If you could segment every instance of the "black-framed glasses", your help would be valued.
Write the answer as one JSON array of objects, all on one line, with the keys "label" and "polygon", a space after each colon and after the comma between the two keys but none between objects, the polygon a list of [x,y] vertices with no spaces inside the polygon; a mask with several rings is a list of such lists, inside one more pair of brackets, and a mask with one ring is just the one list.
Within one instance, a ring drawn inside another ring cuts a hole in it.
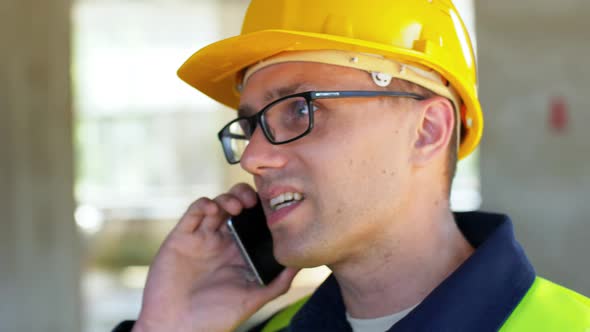
[{"label": "black-framed glasses", "polygon": [[304,137],[312,131],[314,124],[314,113],[316,109],[313,100],[324,99],[374,97],[386,96],[411,98],[418,100],[425,100],[424,96],[412,93],[393,91],[307,91],[282,97],[270,103],[252,116],[240,117],[230,122],[218,133],[227,161],[231,164],[235,164],[239,162],[258,124],[259,124],[267,140],[272,144],[277,145],[289,143]]}]

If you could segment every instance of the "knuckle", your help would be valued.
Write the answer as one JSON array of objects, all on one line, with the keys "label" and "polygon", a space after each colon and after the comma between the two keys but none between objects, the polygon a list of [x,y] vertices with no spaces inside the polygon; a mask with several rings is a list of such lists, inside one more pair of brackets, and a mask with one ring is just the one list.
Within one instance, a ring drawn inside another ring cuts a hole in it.
[{"label": "knuckle", "polygon": [[215,201],[211,201],[210,204],[207,205],[206,210],[208,214],[214,215],[219,213],[221,209],[220,209],[219,205]]},{"label": "knuckle", "polygon": [[228,193],[218,196],[215,200],[219,203],[226,203],[234,201],[236,198],[232,195]]},{"label": "knuckle", "polygon": [[206,197],[202,197],[197,200],[191,204],[189,208],[189,212],[197,212],[212,213],[216,213],[218,208],[216,203],[212,200]]},{"label": "knuckle", "polygon": [[253,194],[254,190],[249,184],[243,183],[238,183],[231,188],[230,192],[237,194],[237,195],[242,194],[246,194],[252,192]]},{"label": "knuckle", "polygon": [[191,208],[195,208],[196,209],[204,207],[207,204],[211,201],[209,198],[205,197],[202,197],[198,199],[191,204]]},{"label": "knuckle", "polygon": [[240,211],[242,209],[242,205],[240,200],[235,196],[232,194],[224,194],[217,197],[216,200],[222,207],[224,209],[228,212],[232,213],[236,213]]},{"label": "knuckle", "polygon": [[248,184],[244,183],[240,183],[236,185],[230,190],[230,191],[244,203],[248,205],[252,205],[255,204],[256,200],[256,191]]}]

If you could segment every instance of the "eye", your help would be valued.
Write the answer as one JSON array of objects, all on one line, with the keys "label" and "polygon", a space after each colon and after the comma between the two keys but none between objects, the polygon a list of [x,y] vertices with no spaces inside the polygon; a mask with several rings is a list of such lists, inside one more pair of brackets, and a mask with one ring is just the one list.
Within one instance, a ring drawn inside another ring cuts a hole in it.
[{"label": "eye", "polygon": [[309,109],[308,104],[305,100],[296,100],[298,101],[294,101],[291,107],[291,112],[293,117],[307,117],[309,113]]},{"label": "eye", "polygon": [[[307,101],[303,100],[298,100],[293,103],[290,109],[291,115],[293,118],[302,117],[308,117],[309,115],[309,105]],[[318,107],[316,104],[312,102],[311,104],[313,108],[314,113],[318,111]]]}]

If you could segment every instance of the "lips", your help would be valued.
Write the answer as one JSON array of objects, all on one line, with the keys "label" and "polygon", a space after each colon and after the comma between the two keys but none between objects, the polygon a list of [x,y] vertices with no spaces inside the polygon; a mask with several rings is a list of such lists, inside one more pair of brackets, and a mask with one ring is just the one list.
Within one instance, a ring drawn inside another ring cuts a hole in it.
[{"label": "lips", "polygon": [[283,219],[292,211],[301,205],[305,198],[304,193],[300,190],[290,186],[273,186],[259,192],[259,194],[263,203],[267,208],[267,221],[269,226]]}]

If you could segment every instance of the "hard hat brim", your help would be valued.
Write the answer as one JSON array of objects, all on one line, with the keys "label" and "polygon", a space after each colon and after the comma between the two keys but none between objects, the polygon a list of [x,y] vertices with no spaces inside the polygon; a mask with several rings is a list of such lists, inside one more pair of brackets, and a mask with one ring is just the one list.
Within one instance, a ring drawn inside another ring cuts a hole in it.
[{"label": "hard hat brim", "polygon": [[479,143],[483,130],[483,122],[481,110],[475,91],[466,90],[462,81],[467,78],[455,77],[451,69],[447,69],[423,52],[345,37],[323,34],[284,30],[263,30],[222,40],[205,47],[193,54],[179,69],[177,73],[182,80],[217,101],[234,109],[239,108],[240,94],[238,90],[240,74],[244,69],[256,63],[279,53],[287,51],[308,50],[346,50],[381,55],[398,61],[419,64],[435,70],[446,78],[457,90],[461,96],[466,107],[466,116],[468,120],[468,131],[464,137],[459,152],[459,158],[469,155]]}]

